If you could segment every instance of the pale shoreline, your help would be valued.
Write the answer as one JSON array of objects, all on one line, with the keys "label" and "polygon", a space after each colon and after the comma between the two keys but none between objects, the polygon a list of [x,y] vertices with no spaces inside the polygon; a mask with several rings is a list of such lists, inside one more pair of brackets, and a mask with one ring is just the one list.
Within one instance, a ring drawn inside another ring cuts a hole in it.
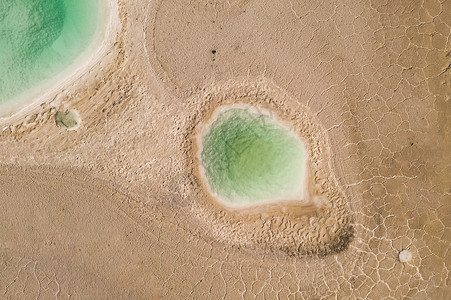
[{"label": "pale shoreline", "polygon": [[[443,22],[449,11],[444,3],[405,3],[352,1],[336,3],[329,2],[220,0],[214,1],[123,1],[118,2],[121,29],[112,48],[77,80],[44,101],[44,105],[7,121],[7,129],[0,125],[0,290],[3,298],[79,299],[331,299],[446,299],[450,292],[451,222],[449,196],[451,159],[446,100],[449,57],[446,46],[449,30]],[[275,112],[277,120],[284,120],[306,143],[312,204],[278,203],[234,210],[217,203],[202,181],[198,168],[196,132],[209,119],[216,108],[238,103],[257,106]],[[83,121],[77,131],[58,126],[57,116],[76,109]],[[409,250],[409,260],[399,255]]]},{"label": "pale shoreline", "polygon": [[[117,34],[120,30],[121,24],[118,13],[118,4],[116,0],[99,0],[99,20],[98,27],[89,45],[75,60],[71,65],[49,79],[37,85],[18,99],[0,105],[0,132],[6,129],[9,124],[22,118],[31,113],[44,103],[49,103],[55,101],[54,105],[57,105],[58,100],[58,95],[63,92],[67,87],[69,90],[71,85],[78,85],[76,82],[92,68],[95,68],[115,42]],[[53,84],[56,80],[57,84]]]},{"label": "pale shoreline", "polygon": [[[309,193],[308,180],[310,171],[308,165],[308,154],[305,140],[295,132],[292,125],[288,124],[288,122],[277,117],[275,112],[263,107],[242,103],[237,103],[229,105],[223,105],[215,108],[207,120],[198,126],[195,138],[197,146],[197,161],[200,176],[203,184],[217,203],[227,209],[232,211],[256,209],[265,206],[273,206],[278,204],[287,203],[294,205],[308,205],[312,203],[312,200]],[[266,199],[253,203],[234,204],[226,201],[214,192],[211,190],[204,168],[201,163],[201,154],[203,149],[202,140],[207,130],[222,112],[229,110],[232,108],[242,108],[251,110],[254,113],[263,114],[271,118],[275,123],[289,131],[301,144],[303,149],[303,165],[304,171],[300,186],[295,199],[278,198],[274,199]]]}]

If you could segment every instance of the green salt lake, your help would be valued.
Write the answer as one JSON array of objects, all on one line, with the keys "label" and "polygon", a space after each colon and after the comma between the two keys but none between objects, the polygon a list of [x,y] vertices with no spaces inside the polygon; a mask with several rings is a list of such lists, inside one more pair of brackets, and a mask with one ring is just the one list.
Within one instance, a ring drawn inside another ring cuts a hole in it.
[{"label": "green salt lake", "polygon": [[211,191],[228,204],[254,204],[262,201],[283,199],[288,200],[298,200],[303,191],[305,172],[305,149],[300,139],[292,132],[278,123],[268,115],[255,113],[248,109],[240,108],[231,108],[219,114],[202,137],[201,165]]},{"label": "green salt lake", "polygon": [[99,21],[99,0],[0,0],[0,105],[16,101],[25,94],[43,82],[57,78],[60,73],[74,63],[76,59],[90,44],[96,31]]}]

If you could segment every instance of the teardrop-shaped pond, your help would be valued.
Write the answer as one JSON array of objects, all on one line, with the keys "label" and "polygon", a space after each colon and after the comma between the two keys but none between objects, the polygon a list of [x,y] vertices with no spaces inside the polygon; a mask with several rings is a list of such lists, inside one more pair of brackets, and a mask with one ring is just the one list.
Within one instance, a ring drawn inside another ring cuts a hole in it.
[{"label": "teardrop-shaped pond", "polygon": [[219,113],[205,130],[200,139],[200,155],[201,169],[207,181],[211,192],[221,201],[231,205],[254,204],[275,200],[302,200],[304,196],[304,190],[306,171],[306,152],[303,143],[292,131],[278,122],[268,114],[256,112],[249,108],[230,108]]}]

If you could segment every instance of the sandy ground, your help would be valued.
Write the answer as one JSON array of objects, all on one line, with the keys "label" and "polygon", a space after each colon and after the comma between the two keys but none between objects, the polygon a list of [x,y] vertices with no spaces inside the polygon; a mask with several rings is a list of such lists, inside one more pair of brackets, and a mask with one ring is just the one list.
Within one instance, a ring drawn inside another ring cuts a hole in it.
[{"label": "sandy ground", "polygon": [[[146,299],[151,298],[190,299],[445,299],[451,292],[451,159],[450,48],[451,2],[351,1],[151,1],[119,1],[119,12],[122,28],[103,60],[62,91],[52,105],[51,99],[27,112],[26,116],[1,121],[0,141],[0,298]],[[197,169],[195,134],[201,124],[218,106],[238,103],[264,107],[292,125],[308,146],[311,200],[322,205],[305,207],[293,205],[267,206],[248,214],[237,214],[213,202]],[[78,130],[68,131],[55,125],[55,112],[76,109],[83,121]],[[409,262],[399,262],[398,253],[406,248],[413,256]]]}]

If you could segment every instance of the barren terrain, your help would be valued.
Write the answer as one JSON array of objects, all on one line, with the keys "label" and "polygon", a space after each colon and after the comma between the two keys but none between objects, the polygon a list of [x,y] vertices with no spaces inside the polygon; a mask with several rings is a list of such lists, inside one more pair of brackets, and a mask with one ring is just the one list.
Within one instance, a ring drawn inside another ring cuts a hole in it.
[{"label": "barren terrain", "polygon": [[[115,299],[405,299],[444,299],[451,294],[451,154],[450,51],[451,1],[272,1],[260,0],[168,1],[120,0],[118,7],[122,28],[101,62],[88,68],[83,75],[23,114],[0,120],[0,299],[34,298]],[[285,120],[308,145],[310,201],[321,205],[280,204],[241,213],[223,207],[214,201],[199,173],[196,151],[196,131],[219,105],[247,104],[271,110],[280,119]],[[75,131],[56,126],[55,114],[75,109],[83,122]],[[402,263],[397,255],[404,249],[412,254],[411,260]]]}]

